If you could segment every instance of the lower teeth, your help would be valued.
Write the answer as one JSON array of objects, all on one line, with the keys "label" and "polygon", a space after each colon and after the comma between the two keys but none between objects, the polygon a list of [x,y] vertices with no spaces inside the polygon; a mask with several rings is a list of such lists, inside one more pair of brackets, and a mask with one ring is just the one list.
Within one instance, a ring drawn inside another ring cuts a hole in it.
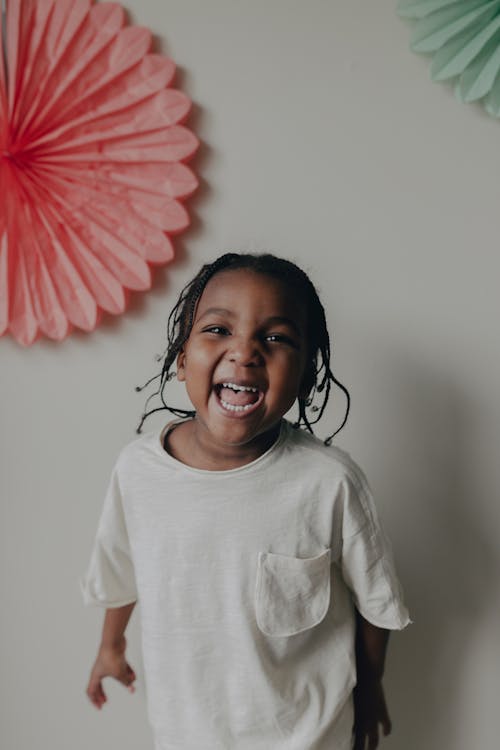
[{"label": "lower teeth", "polygon": [[243,406],[241,405],[234,405],[224,401],[223,399],[220,399],[223,406],[227,409],[233,411],[242,411],[247,410],[255,404],[248,404]]}]

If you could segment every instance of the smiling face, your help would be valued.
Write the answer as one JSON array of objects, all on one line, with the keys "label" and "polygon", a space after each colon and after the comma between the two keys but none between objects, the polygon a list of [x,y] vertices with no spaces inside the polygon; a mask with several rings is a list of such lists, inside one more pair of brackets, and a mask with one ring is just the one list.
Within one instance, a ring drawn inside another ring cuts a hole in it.
[{"label": "smiling face", "polygon": [[282,281],[247,269],[221,271],[209,280],[198,302],[191,332],[177,360],[177,378],[185,383],[189,397],[196,411],[192,429],[198,445],[214,455],[225,448],[236,454],[239,446],[247,456],[252,451],[257,456],[269,446],[269,437],[275,434],[282,417],[291,407],[300,392],[306,363],[307,347],[305,338],[306,322],[305,307]]}]

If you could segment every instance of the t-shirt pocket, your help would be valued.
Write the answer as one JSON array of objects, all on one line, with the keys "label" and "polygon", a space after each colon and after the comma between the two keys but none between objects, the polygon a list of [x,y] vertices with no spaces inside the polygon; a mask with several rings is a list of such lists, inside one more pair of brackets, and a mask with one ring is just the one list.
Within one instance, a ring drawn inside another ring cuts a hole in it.
[{"label": "t-shirt pocket", "polygon": [[256,624],[264,634],[271,636],[287,636],[302,632],[320,623],[326,615],[330,601],[330,577],[331,549],[329,548],[314,557],[302,558],[264,551],[259,552],[258,559],[255,595]]}]

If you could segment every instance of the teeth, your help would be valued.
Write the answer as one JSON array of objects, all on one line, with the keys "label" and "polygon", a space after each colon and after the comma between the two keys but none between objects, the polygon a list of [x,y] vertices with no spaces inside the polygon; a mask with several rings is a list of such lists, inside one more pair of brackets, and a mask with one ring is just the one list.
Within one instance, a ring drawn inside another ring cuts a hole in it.
[{"label": "teeth", "polygon": [[223,383],[222,386],[237,391],[243,391],[258,392],[258,389],[254,387],[244,386],[238,385],[231,383]]},{"label": "teeth", "polygon": [[236,412],[248,410],[250,408],[256,404],[248,404],[243,406],[239,405],[234,405],[224,401],[223,399],[220,399],[221,404],[228,410],[233,411],[238,411]]}]

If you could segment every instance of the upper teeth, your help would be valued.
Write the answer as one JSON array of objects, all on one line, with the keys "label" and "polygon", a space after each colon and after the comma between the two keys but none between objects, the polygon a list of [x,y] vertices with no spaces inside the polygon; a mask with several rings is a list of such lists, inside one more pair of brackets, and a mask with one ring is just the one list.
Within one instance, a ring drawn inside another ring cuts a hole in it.
[{"label": "upper teeth", "polygon": [[258,388],[247,386],[239,385],[232,383],[223,383],[222,386],[226,388],[231,388],[232,390],[239,391],[243,391],[258,392]]}]

